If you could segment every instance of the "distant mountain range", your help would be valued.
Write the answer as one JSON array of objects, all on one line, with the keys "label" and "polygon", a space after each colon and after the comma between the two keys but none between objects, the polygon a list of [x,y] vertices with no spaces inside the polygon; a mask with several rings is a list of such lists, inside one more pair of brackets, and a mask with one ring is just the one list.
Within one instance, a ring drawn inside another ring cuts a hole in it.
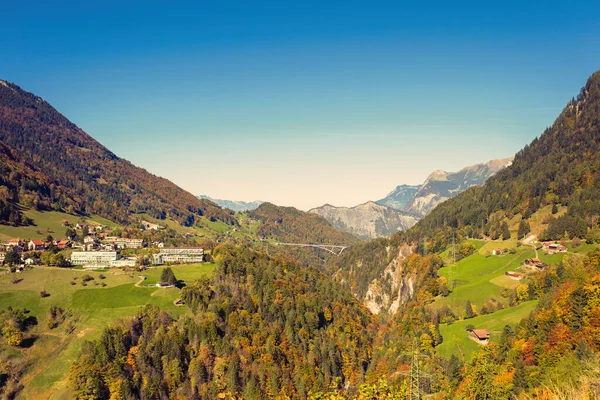
[{"label": "distant mountain range", "polygon": [[327,204],[323,206],[309,210],[309,212],[322,216],[338,229],[364,239],[389,236],[397,231],[409,229],[425,216],[439,204],[448,199],[455,196],[474,185],[482,185],[488,178],[507,166],[511,165],[513,157],[508,157],[466,167],[457,172],[436,171],[432,172],[422,185],[399,185],[384,198],[375,202],[371,201],[354,207],[337,207]]},{"label": "distant mountain range", "polygon": [[249,202],[241,201],[230,200],[216,199],[210,197],[206,195],[199,195],[198,198],[201,199],[205,199],[217,204],[222,207],[238,212],[253,210],[257,208],[265,202],[262,201],[253,201]]},{"label": "distant mountain range", "polygon": [[361,238],[366,239],[392,235],[400,230],[406,230],[413,226],[418,220],[417,216],[383,205],[371,201],[352,207],[337,207],[327,204],[323,206],[309,210],[310,213],[318,214],[330,222],[335,228]]},{"label": "distant mountain range", "polygon": [[[421,217],[425,216],[439,204],[444,201],[457,195],[472,186],[481,185],[490,177],[511,164],[514,157],[492,160],[491,161],[466,167],[457,172],[435,171],[431,173],[422,185],[420,185],[410,199],[400,208],[396,207],[395,204],[402,204],[397,198],[404,199],[410,190],[400,191],[400,197],[397,193],[398,189],[403,187],[399,185],[394,191],[384,198],[376,202],[382,204],[408,212],[413,213]],[[415,186],[408,186],[412,189]]]}]

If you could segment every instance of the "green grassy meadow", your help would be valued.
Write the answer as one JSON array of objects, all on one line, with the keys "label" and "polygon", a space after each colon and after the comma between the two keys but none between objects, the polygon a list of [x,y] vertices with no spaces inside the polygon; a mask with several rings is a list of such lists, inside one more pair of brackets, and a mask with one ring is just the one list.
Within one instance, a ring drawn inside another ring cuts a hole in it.
[{"label": "green grassy meadow", "polygon": [[[29,315],[37,318],[37,325],[31,328],[27,335],[35,338],[34,344],[27,349],[1,348],[0,352],[19,362],[25,362],[29,364],[22,379],[25,388],[17,397],[27,399],[67,399],[72,398],[68,388],[66,377],[69,366],[78,356],[82,342],[98,338],[104,328],[119,318],[134,316],[146,304],[154,304],[174,315],[179,315],[190,312],[187,307],[177,307],[172,302],[179,297],[179,288],[135,287],[141,276],[146,276],[145,284],[159,282],[161,272],[166,267],[154,268],[139,273],[125,272],[121,270],[111,270],[102,272],[44,267],[36,267],[18,274],[10,274],[0,275],[0,308],[13,307],[25,308],[31,311]],[[207,263],[171,266],[177,278],[187,284],[204,275],[210,275],[216,266]],[[52,304],[71,311],[73,316],[69,318],[74,328],[70,333],[65,330],[65,323],[54,329],[49,329],[46,324],[48,309]],[[82,286],[82,277],[87,274],[95,278]],[[40,297],[41,290],[47,291],[51,296],[44,298]],[[11,281],[16,277],[23,279],[16,284]]]},{"label": "green grassy meadow", "polygon": [[469,360],[474,352],[482,346],[469,339],[469,333],[465,330],[468,325],[472,325],[479,329],[487,329],[490,333],[490,341],[497,341],[503,328],[507,324],[514,326],[518,323],[532,311],[537,303],[537,300],[532,300],[521,304],[515,307],[503,309],[492,314],[484,315],[469,319],[457,321],[449,325],[440,325],[440,332],[444,339],[443,343],[436,347],[438,354],[442,356],[447,357],[454,354],[460,357],[462,352],[464,354],[465,360]]},{"label": "green grassy meadow", "polygon": [[[446,305],[450,307],[459,320],[449,325],[440,325],[440,331],[445,340],[437,349],[440,355],[447,356],[453,354],[460,356],[462,350],[467,360],[480,345],[469,339],[465,327],[470,324],[478,328],[485,328],[492,333],[491,340],[493,341],[499,337],[497,333],[507,324],[515,325],[523,318],[529,314],[537,301],[529,301],[514,307],[508,307],[508,300],[500,296],[504,288],[513,289],[522,284],[526,284],[528,280],[527,275],[537,272],[522,268],[523,261],[536,256],[535,246],[518,246],[515,238],[505,241],[492,241],[470,240],[478,250],[470,256],[440,269],[437,274],[446,278],[451,292],[447,297],[438,296],[430,307],[435,309]],[[573,248],[572,243],[568,243],[568,253],[545,255],[541,249],[537,251],[537,257],[547,264],[554,265],[560,263],[567,254],[584,256],[597,245],[582,243],[577,248]],[[468,320],[464,320],[467,299],[471,302],[479,313],[484,304],[493,298],[503,304],[506,308],[487,315],[481,315]],[[515,248],[515,254],[511,254],[484,256],[496,248]],[[506,271],[518,271],[526,275],[519,282],[504,275]]]},{"label": "green grassy meadow", "polygon": [[198,241],[208,238],[215,238],[217,234],[224,234],[227,232],[232,230],[232,227],[223,222],[219,221],[212,222],[204,217],[199,218],[197,222],[200,225],[195,225],[191,227],[186,227],[181,225],[177,222],[169,219],[161,220],[154,218],[147,214],[139,214],[140,217],[145,220],[172,229],[179,234],[183,235],[187,234],[198,235],[196,236],[191,236]]},{"label": "green grassy meadow", "polygon": [[[523,246],[517,249],[516,254],[507,254],[500,256],[493,256],[485,257],[479,251],[453,265],[445,266],[437,272],[448,280],[451,292],[449,296],[437,298],[432,307],[436,308],[446,305],[450,306],[454,313],[460,317],[464,316],[465,305],[468,299],[478,310],[492,297],[506,304],[506,300],[501,297],[501,292],[505,287],[512,288],[518,281],[504,277],[504,272],[518,270],[522,263],[528,258],[534,257],[535,253],[532,248]],[[453,288],[451,282],[455,283]]]},{"label": "green grassy meadow", "polygon": [[[44,238],[50,234],[55,238],[61,238],[65,236],[66,228],[62,224],[62,220],[68,220],[73,226],[82,219],[81,217],[54,211],[37,211],[30,208],[23,213],[34,221],[35,225],[27,226],[21,226],[17,227],[6,225],[0,225],[0,241],[4,241],[13,238],[29,239]],[[95,225],[107,225],[113,227],[119,227],[119,225],[96,215],[84,219],[88,224]]]}]

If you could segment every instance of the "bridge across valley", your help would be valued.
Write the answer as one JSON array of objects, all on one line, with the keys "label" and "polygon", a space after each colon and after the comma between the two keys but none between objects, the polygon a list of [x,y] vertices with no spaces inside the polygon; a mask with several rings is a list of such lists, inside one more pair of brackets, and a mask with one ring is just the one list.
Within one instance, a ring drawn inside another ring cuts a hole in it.
[{"label": "bridge across valley", "polygon": [[337,245],[315,244],[292,243],[276,243],[276,245],[290,246],[303,247],[310,247],[322,249],[331,253],[337,256],[341,255],[344,250],[350,246]]}]

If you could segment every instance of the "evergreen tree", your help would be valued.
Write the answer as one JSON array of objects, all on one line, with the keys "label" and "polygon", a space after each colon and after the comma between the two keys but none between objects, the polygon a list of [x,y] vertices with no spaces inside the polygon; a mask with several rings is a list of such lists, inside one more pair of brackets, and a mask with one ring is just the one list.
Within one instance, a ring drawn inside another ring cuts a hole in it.
[{"label": "evergreen tree", "polygon": [[572,332],[574,333],[578,332],[581,327],[582,321],[584,314],[584,309],[587,303],[586,295],[583,289],[579,286],[570,296],[568,302],[571,308],[571,317],[568,322],[568,325]]},{"label": "evergreen tree", "polygon": [[504,326],[500,339],[499,344],[500,350],[498,353],[499,358],[498,362],[503,362],[506,358],[507,354],[510,350],[512,348],[512,344],[515,333],[512,327],[508,324]]},{"label": "evergreen tree", "polygon": [[558,213],[558,208],[556,203],[553,203],[552,209],[551,212],[553,215]]},{"label": "evergreen tree", "polygon": [[447,375],[451,380],[456,381],[457,381],[461,378],[461,374],[462,364],[459,359],[455,354],[452,354],[449,360],[447,370]]},{"label": "evergreen tree", "polygon": [[502,232],[503,240],[509,240],[511,237],[510,231],[508,225],[506,221],[504,221],[502,225]]},{"label": "evergreen tree", "polygon": [[529,223],[523,219],[522,219],[519,225],[518,232],[518,239],[522,239],[531,231]]},{"label": "evergreen tree", "polygon": [[177,285],[178,281],[170,267],[167,267],[162,271],[161,276],[161,281],[167,283],[171,285]]},{"label": "evergreen tree", "polygon": [[475,316],[473,310],[472,304],[471,304],[470,300],[467,300],[465,310],[465,314],[467,319],[473,318]]},{"label": "evergreen tree", "polygon": [[515,363],[515,372],[513,378],[514,392],[517,394],[521,393],[523,390],[527,389],[527,379],[524,362],[522,356],[518,357]]}]

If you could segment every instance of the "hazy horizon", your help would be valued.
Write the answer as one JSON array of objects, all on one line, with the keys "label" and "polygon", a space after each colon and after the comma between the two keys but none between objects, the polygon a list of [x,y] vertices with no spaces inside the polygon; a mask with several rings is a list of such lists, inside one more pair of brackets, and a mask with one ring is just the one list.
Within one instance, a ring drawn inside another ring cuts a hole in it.
[{"label": "hazy horizon", "polygon": [[260,200],[307,210],[327,203],[339,206],[350,206],[382,198],[399,184],[420,184],[434,170],[456,171],[466,166],[513,155],[549,126],[591,73],[600,68],[600,26],[594,18],[599,5],[591,2],[582,15],[579,8],[548,2],[543,6],[504,2],[500,9],[489,5],[419,4],[298,3],[222,4],[178,4],[178,9],[151,2],[110,2],[60,5],[41,2],[26,7],[15,3],[6,6],[1,31],[7,40],[2,51],[5,58],[0,65],[0,77],[44,98],[64,115],[119,156],[172,181],[192,193],[221,199],[251,201]]}]

